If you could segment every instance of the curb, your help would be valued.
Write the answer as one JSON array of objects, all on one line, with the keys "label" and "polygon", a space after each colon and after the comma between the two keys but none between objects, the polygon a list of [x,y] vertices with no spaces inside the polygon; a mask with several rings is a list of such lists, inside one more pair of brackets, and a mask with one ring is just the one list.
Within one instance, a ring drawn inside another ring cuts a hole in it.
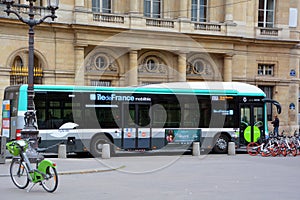
[{"label": "curb", "polygon": [[96,173],[107,172],[114,171],[125,168],[126,166],[124,165],[117,168],[103,169],[93,169],[89,170],[75,171],[74,171],[58,172],[58,175],[68,175],[83,174]]}]

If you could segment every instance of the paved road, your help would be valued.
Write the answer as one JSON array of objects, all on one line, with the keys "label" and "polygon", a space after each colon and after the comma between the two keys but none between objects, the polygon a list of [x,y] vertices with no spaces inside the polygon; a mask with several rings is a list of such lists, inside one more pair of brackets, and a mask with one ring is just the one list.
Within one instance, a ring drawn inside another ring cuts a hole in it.
[{"label": "paved road", "polygon": [[34,200],[43,198],[50,199],[125,199],[135,200],[146,199],[152,200],[157,199],[176,199],[180,200],[189,199],[229,199],[233,200],[237,199],[280,199],[299,200],[300,196],[299,183],[300,177],[299,173],[300,169],[300,157],[276,157],[264,158],[259,156],[255,157],[251,157],[245,154],[239,154],[235,156],[219,155],[213,155],[194,157],[190,155],[178,156],[115,157],[107,160],[87,158],[83,159],[61,159],[53,158],[57,163],[60,174],[59,178],[60,182],[58,190],[53,194],[46,193],[41,187],[35,186],[30,193],[15,188],[7,174],[9,163],[0,166],[0,192],[1,199],[17,199],[17,198]]}]

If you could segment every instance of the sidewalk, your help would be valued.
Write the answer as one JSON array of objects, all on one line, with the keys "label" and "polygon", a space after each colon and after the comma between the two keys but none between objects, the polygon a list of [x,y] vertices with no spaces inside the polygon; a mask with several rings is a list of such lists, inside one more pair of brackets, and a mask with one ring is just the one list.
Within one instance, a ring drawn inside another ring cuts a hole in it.
[{"label": "sidewalk", "polygon": [[[105,172],[112,171],[118,171],[128,173],[132,173],[136,174],[147,173],[163,169],[172,165],[184,155],[172,155],[168,156],[164,155],[155,155],[151,156],[139,155],[133,156],[123,156],[111,157],[110,159],[94,158],[67,158],[63,159],[59,158],[46,158],[56,163],[58,174],[62,175],[83,174]],[[6,159],[5,164],[0,164],[0,177],[9,176],[9,170],[11,159]],[[195,156],[188,155],[190,156],[184,156],[185,158],[189,158],[197,160],[207,157],[207,155]],[[220,157],[215,155],[214,157]]]},{"label": "sidewalk", "polygon": [[[249,197],[253,199],[285,199],[298,200],[300,195],[299,190],[299,177],[298,173],[300,164],[300,156],[274,157],[250,156],[247,154],[238,154],[235,156],[231,156],[224,154],[211,154],[199,156],[185,155],[160,156],[162,155],[148,156],[127,156],[111,157],[110,159],[78,158],[68,158],[64,159],[48,158],[57,163],[57,170],[61,177],[61,183],[55,195],[46,193],[43,189],[34,189],[30,194],[24,195],[24,191],[17,189],[11,182],[9,175],[10,158],[4,164],[0,164],[0,189],[2,199],[16,199],[20,198],[33,200],[41,198],[41,194],[50,200],[53,196],[56,199],[94,199],[100,195],[102,199],[232,199],[241,199]],[[278,180],[288,180],[282,184],[278,184]]]},{"label": "sidewalk", "polygon": [[[253,171],[255,176],[265,176],[265,169],[267,169],[268,173],[272,173],[277,174],[279,169],[283,171],[290,169],[289,170],[296,172],[300,162],[300,156],[294,157],[290,156],[284,157],[274,157],[250,156],[247,154],[238,154],[235,156],[231,156],[224,154],[213,154],[196,156],[188,155],[169,155],[171,156],[161,155],[145,156],[141,155],[129,156],[123,156],[111,157],[110,159],[94,158],[67,158],[63,159],[54,157],[46,158],[56,163],[58,173],[61,175],[67,175],[86,174],[116,171],[129,174],[145,174],[164,170],[180,165],[179,169],[186,169],[187,165],[190,171],[192,167],[197,166],[195,170],[206,171],[211,171],[214,167],[222,171],[225,165],[228,165],[229,175],[233,173],[247,174]],[[6,159],[6,164],[0,164],[0,178],[9,176],[10,159]],[[245,173],[245,169],[247,169],[247,173]]]},{"label": "sidewalk", "polygon": [[[89,158],[67,158],[63,159],[57,158],[44,158],[50,160],[56,163],[58,172],[61,175],[81,174],[88,173],[94,173],[99,172],[112,171],[120,169],[124,167],[125,166],[111,165],[106,165],[101,162],[101,159]],[[6,159],[6,160],[5,164],[0,164],[0,177],[9,176],[9,169],[11,161],[11,159]]]}]

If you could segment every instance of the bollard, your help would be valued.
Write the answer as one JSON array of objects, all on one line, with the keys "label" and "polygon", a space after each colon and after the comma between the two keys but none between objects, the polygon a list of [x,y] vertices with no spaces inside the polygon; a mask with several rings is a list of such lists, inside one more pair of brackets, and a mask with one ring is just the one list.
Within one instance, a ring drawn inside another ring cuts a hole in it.
[{"label": "bollard", "polygon": [[2,136],[0,136],[0,164],[5,164],[6,154],[6,137]]},{"label": "bollard", "polygon": [[66,145],[64,144],[60,144],[58,147],[58,158],[64,158],[62,159],[67,158],[66,147]]},{"label": "bollard", "polygon": [[200,143],[198,142],[193,142],[193,151],[192,155],[195,156],[200,156]]},{"label": "bollard", "polygon": [[235,155],[236,154],[235,149],[235,143],[233,142],[229,142],[228,145],[228,155]]},{"label": "bollard", "polygon": [[102,158],[105,159],[109,159],[110,157],[110,145],[108,144],[103,144],[102,151]]}]

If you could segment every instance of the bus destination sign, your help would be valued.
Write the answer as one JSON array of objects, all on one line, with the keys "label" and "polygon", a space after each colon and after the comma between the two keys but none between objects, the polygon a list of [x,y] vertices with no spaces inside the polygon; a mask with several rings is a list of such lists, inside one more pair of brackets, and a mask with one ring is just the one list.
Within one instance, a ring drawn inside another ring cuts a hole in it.
[{"label": "bus destination sign", "polygon": [[103,101],[119,101],[136,102],[151,102],[151,98],[149,97],[144,96],[140,97],[136,97],[132,95],[117,94],[111,93],[113,94],[102,94],[96,93],[98,94],[90,94],[90,100]]}]

